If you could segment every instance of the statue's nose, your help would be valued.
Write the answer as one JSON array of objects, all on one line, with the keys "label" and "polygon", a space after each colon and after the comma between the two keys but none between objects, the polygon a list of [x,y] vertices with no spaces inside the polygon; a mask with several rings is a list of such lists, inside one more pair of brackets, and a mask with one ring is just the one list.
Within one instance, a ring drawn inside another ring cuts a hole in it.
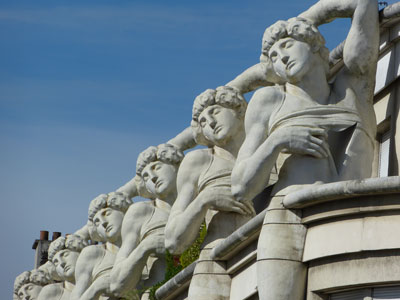
[{"label": "statue's nose", "polygon": [[104,228],[107,228],[108,222],[103,222],[102,225]]}]

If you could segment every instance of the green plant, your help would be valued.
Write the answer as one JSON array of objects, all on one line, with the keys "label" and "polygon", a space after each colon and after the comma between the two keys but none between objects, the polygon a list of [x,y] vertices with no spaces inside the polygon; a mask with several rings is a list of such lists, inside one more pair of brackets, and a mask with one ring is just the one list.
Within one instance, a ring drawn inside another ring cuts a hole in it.
[{"label": "green plant", "polygon": [[158,288],[173,277],[183,269],[185,268],[193,262],[199,258],[200,252],[200,247],[204,240],[207,233],[205,222],[200,227],[198,237],[194,242],[188,249],[183,252],[181,256],[175,256],[166,251],[165,257],[167,266],[166,269],[165,276],[164,280],[154,285],[147,290],[151,293],[149,296],[151,300],[156,300],[155,293]]},{"label": "green plant", "polygon": [[185,268],[191,264],[193,262],[198,259],[198,258],[200,254],[200,249],[201,245],[203,242],[207,233],[207,230],[204,222],[202,224],[199,230],[199,234],[197,239],[195,241],[187,250],[183,252],[180,258],[180,262],[183,268]]}]

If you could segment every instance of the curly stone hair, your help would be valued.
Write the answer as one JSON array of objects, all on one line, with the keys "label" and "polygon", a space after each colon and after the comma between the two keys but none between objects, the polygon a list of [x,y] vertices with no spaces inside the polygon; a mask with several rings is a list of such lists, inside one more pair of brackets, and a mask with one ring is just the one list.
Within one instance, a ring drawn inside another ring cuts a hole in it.
[{"label": "curly stone hair", "polygon": [[274,43],[283,38],[290,37],[296,40],[304,42],[310,45],[312,49],[319,52],[321,57],[326,64],[326,71],[329,72],[329,51],[325,45],[325,40],[315,25],[310,21],[304,18],[296,17],[297,18],[292,18],[286,21],[279,21],[267,28],[263,36],[262,43],[262,50],[261,61],[269,61],[269,51]]},{"label": "curly stone hair", "polygon": [[62,281],[62,278],[58,275],[54,264],[49,260],[44,264],[42,265],[38,268],[48,273],[51,280],[58,281]]},{"label": "curly stone hair", "polygon": [[122,211],[124,214],[132,203],[132,201],[125,193],[119,192],[112,192],[108,194],[102,194],[92,200],[89,206],[88,217],[89,221],[92,222],[94,217],[97,212],[104,208],[110,207],[110,208]]},{"label": "curly stone hair", "polygon": [[174,145],[165,143],[167,144],[162,144],[156,147],[152,146],[148,148],[139,154],[137,161],[136,170],[137,175],[141,176],[143,169],[150,163],[156,161],[160,161],[167,164],[175,165],[179,165],[183,159],[184,155],[182,151]]},{"label": "curly stone hair", "polygon": [[14,294],[18,294],[19,289],[24,285],[30,283],[30,272],[28,271],[26,271],[17,276],[14,282]]},{"label": "curly stone hair", "polygon": [[53,282],[51,278],[49,273],[42,269],[34,269],[31,271],[26,271],[17,276],[14,283],[14,294],[18,295],[19,290],[23,285],[31,283],[36,285],[43,286],[44,286]]},{"label": "curly stone hair", "polygon": [[203,145],[210,146],[209,143],[202,133],[202,129],[199,123],[199,117],[202,112],[208,107],[214,105],[219,105],[223,107],[235,110],[237,114],[240,119],[244,119],[245,114],[247,106],[247,102],[239,91],[234,88],[227,86],[220,86],[216,90],[208,89],[195,98],[193,106],[192,115],[192,119],[191,126],[194,133],[196,142]]},{"label": "curly stone hair", "polygon": [[53,282],[51,276],[46,270],[38,268],[31,271],[30,277],[30,281],[34,284],[43,286]]},{"label": "curly stone hair", "polygon": [[48,252],[48,258],[51,262],[52,261],[57,252],[66,249],[73,251],[79,252],[83,251],[81,250],[88,245],[88,242],[81,237],[77,235],[72,234],[65,237],[60,237],[58,238],[50,244]]}]

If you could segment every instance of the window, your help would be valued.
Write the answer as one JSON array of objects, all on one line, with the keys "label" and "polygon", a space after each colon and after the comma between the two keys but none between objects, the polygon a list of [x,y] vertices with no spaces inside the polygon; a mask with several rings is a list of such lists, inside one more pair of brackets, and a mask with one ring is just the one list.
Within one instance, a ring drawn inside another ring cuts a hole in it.
[{"label": "window", "polygon": [[389,176],[389,164],[390,144],[390,140],[391,132],[387,131],[381,135],[379,139],[379,166],[378,173],[379,177],[385,177]]},{"label": "window", "polygon": [[343,292],[332,294],[330,295],[329,300],[385,300],[400,300],[400,286],[389,286],[387,287],[383,287],[371,288],[361,289]]}]

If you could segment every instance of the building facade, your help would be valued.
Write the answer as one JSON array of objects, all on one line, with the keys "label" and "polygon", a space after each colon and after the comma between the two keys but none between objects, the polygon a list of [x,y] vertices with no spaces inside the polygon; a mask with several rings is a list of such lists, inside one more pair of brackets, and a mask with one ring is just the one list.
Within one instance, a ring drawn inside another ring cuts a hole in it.
[{"label": "building facade", "polygon": [[[284,203],[287,208],[302,209],[302,223],[306,225],[307,229],[303,260],[308,266],[307,288],[305,294],[307,300],[330,299],[334,300],[389,299],[400,299],[400,184],[399,169],[400,147],[400,117],[400,2],[385,8],[380,12],[381,22],[380,51],[376,79],[374,105],[378,129],[376,140],[376,151],[373,164],[375,177],[360,181],[336,182],[302,190],[285,198]],[[230,276],[230,300],[258,299],[256,265],[257,243],[265,213],[262,209],[257,216],[214,247],[212,254],[213,260],[221,266],[219,272],[224,272]],[[186,299],[191,278],[198,274],[193,274],[195,262],[159,288],[156,295],[159,300]],[[343,46],[339,46],[331,52],[332,76],[339,71],[343,63],[340,59]],[[261,202],[266,202],[261,194]]]}]

